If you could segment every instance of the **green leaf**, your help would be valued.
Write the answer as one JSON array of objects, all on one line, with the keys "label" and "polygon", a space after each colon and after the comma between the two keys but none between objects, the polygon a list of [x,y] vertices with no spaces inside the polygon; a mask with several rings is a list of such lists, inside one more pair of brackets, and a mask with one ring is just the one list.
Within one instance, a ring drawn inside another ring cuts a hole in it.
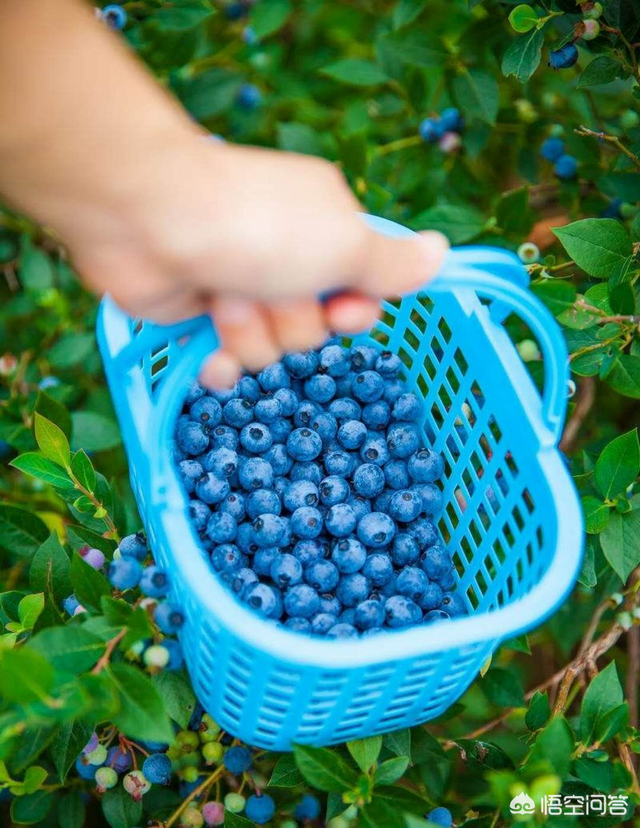
[{"label": "green leaf", "polygon": [[79,450],[73,456],[71,462],[71,469],[73,474],[83,487],[92,493],[96,486],[96,474],[91,461],[84,450]]},{"label": "green leaf", "polygon": [[93,667],[105,650],[105,643],[98,637],[79,626],[70,625],[46,628],[33,637],[30,642],[30,648],[47,658],[50,664],[58,671],[67,673],[76,674],[89,670]]},{"label": "green leaf", "polygon": [[110,595],[111,587],[106,578],[83,560],[78,554],[74,553],[71,560],[70,571],[70,577],[74,593],[82,605],[88,609],[99,610],[100,606],[100,600],[103,595]]},{"label": "green leaf", "polygon": [[601,744],[612,738],[629,725],[629,706],[625,701],[624,703],[609,710],[599,718],[595,731],[595,740]]},{"label": "green leaf", "polygon": [[56,533],[52,532],[50,536],[39,548],[32,559],[29,574],[30,589],[51,595],[55,600],[59,602],[70,594],[72,590],[69,575],[70,564],[69,559],[60,542]]},{"label": "green leaf", "polygon": [[165,709],[170,718],[178,724],[182,729],[186,729],[196,705],[196,699],[190,683],[184,673],[175,671],[164,671],[153,677],[152,682],[159,694],[164,704]]},{"label": "green leaf", "polygon": [[322,143],[316,130],[305,124],[293,122],[281,123],[277,124],[278,147],[286,151],[295,152],[312,155],[322,155]]},{"label": "green leaf", "polygon": [[495,124],[499,106],[499,91],[496,79],[491,75],[481,70],[473,69],[467,70],[455,77],[452,83],[452,94],[456,103],[468,120],[476,119],[492,126]]},{"label": "green leaf", "polygon": [[10,812],[12,821],[17,824],[37,824],[42,822],[48,813],[53,801],[51,794],[48,791],[40,790],[32,794],[25,796],[17,797],[12,801]]},{"label": "green leaf", "polygon": [[372,86],[386,83],[389,79],[385,72],[376,64],[368,60],[346,58],[335,62],[324,67],[320,70],[322,74],[339,82],[356,86]]},{"label": "green leaf", "polygon": [[30,794],[39,789],[46,779],[48,774],[46,770],[39,766],[31,766],[26,770],[23,781],[22,786],[25,794]]},{"label": "green leaf", "polygon": [[408,756],[399,756],[388,760],[379,765],[375,771],[374,776],[374,784],[378,785],[393,784],[399,780],[404,774],[408,766],[409,762]]},{"label": "green leaf", "polygon": [[67,527],[67,538],[74,551],[78,551],[85,546],[90,546],[98,549],[103,552],[108,559],[111,559],[114,551],[117,546],[115,540],[107,539],[83,526],[71,525]]},{"label": "green leaf", "polygon": [[620,77],[625,77],[625,71],[620,62],[605,55],[599,55],[592,60],[585,68],[578,79],[577,87],[581,88],[610,83]]},{"label": "green leaf", "polygon": [[533,225],[533,214],[529,206],[529,187],[523,187],[503,194],[498,203],[496,210],[496,219],[499,227],[507,233],[520,237],[527,234]]},{"label": "green leaf", "polygon": [[327,792],[342,793],[354,787],[357,781],[357,773],[339,754],[334,751],[324,748],[316,748],[305,745],[294,745],[293,752],[298,769],[307,782],[318,789]]},{"label": "green leaf", "polygon": [[607,378],[608,382],[614,390],[623,395],[633,399],[640,399],[640,356],[632,354],[621,354]]},{"label": "green leaf", "polygon": [[616,438],[605,447],[595,465],[594,474],[595,483],[602,496],[609,500],[624,492],[630,484],[635,481],[640,471],[640,446],[637,429],[633,430]]},{"label": "green leaf", "polygon": [[177,88],[178,95],[186,109],[197,119],[209,118],[221,114],[233,106],[242,83],[242,78],[221,68],[214,68],[201,73],[181,83]]},{"label": "green leaf", "polygon": [[69,466],[70,460],[70,452],[69,443],[65,434],[58,426],[45,418],[36,411],[34,417],[35,435],[39,448],[46,457],[61,466],[65,468]]},{"label": "green leaf", "polygon": [[539,20],[538,16],[533,8],[526,4],[520,4],[513,9],[509,15],[508,19],[512,27],[516,32],[523,33],[528,32],[538,24]]},{"label": "green leaf", "polygon": [[603,716],[624,702],[623,691],[618,676],[615,662],[611,661],[605,669],[598,673],[588,686],[583,698],[580,715],[580,739],[587,746],[593,743],[600,722]]},{"label": "green leaf", "polygon": [[418,214],[410,223],[412,228],[417,230],[428,229],[438,230],[446,235],[452,244],[463,244],[477,236],[483,230],[485,223],[484,215],[474,208],[469,206],[447,204],[432,207]]},{"label": "green leaf", "polygon": [[536,691],[531,699],[525,718],[525,723],[528,729],[532,731],[538,730],[546,724],[550,717],[551,712],[548,694]]},{"label": "green leaf", "polygon": [[225,819],[224,824],[225,828],[255,828],[255,823],[240,815],[225,810]]},{"label": "green leaf", "polygon": [[54,368],[64,370],[83,365],[95,353],[96,347],[95,336],[93,332],[76,333],[72,332],[63,335],[47,352],[47,359]]},{"label": "green leaf", "polygon": [[31,512],[8,504],[0,503],[0,547],[12,553],[25,557],[31,557],[50,534],[43,521]]},{"label": "green leaf", "polygon": [[612,510],[608,525],[600,534],[600,541],[606,559],[624,583],[631,573],[640,563],[640,510],[635,510],[623,515]]},{"label": "green leaf", "polygon": [[557,316],[570,309],[573,308],[576,298],[576,290],[570,283],[562,280],[545,279],[545,280],[532,285],[531,290],[537,297],[541,299],[553,314]]},{"label": "green leaf", "polygon": [[289,0],[269,0],[269,2],[258,2],[251,8],[250,19],[250,25],[256,37],[260,40],[278,31],[287,21],[293,9],[292,4]]},{"label": "green leaf", "polygon": [[585,519],[585,528],[587,533],[592,534],[599,534],[608,525],[610,517],[610,507],[594,496],[588,495],[581,498],[582,507]]},{"label": "green leaf", "polygon": [[296,787],[302,783],[303,779],[296,765],[295,759],[292,754],[282,754],[278,760],[272,772],[268,787],[276,787],[291,788]]},{"label": "green leaf", "polygon": [[408,728],[386,734],[383,738],[384,746],[397,756],[411,756],[411,730]]},{"label": "green leaf", "polygon": [[211,9],[199,2],[192,2],[182,4],[174,3],[164,8],[158,9],[154,14],[153,19],[160,29],[167,31],[173,31],[186,32],[198,26],[212,14]]},{"label": "green leaf", "polygon": [[4,696],[6,701],[23,704],[45,700],[53,686],[54,680],[54,670],[47,660],[27,646],[12,650],[0,649],[0,696]]},{"label": "green leaf", "polygon": [[392,12],[392,24],[395,29],[399,29],[413,22],[423,12],[427,5],[427,0],[398,0]]},{"label": "green leaf", "polygon": [[173,741],[173,730],[160,695],[149,679],[137,669],[122,663],[116,663],[109,666],[109,673],[120,696],[120,711],[113,716],[113,723],[120,729],[131,737],[146,740],[160,741],[169,743]]},{"label": "green leaf", "polygon": [[551,722],[538,734],[526,765],[535,766],[539,763],[548,767],[559,776],[563,778],[568,774],[575,745],[574,737],[568,724],[563,717],[559,716],[551,720]]},{"label": "green leaf", "polygon": [[541,29],[534,29],[525,35],[514,40],[505,52],[502,61],[502,71],[505,76],[515,76],[518,81],[525,83],[530,79],[540,64],[544,36]]},{"label": "green leaf", "polygon": [[19,273],[21,282],[27,291],[45,291],[52,287],[54,282],[54,272],[49,256],[33,244],[32,240],[25,233],[21,238],[21,252]]},{"label": "green leaf", "polygon": [[69,440],[70,439],[72,427],[71,422],[71,416],[65,407],[43,390],[39,390],[34,408],[34,410],[50,421],[59,426]]},{"label": "green leaf", "polygon": [[59,825],[65,828],[83,828],[86,817],[86,808],[82,796],[79,791],[70,791],[58,801],[58,819]]},{"label": "green leaf", "polygon": [[121,437],[118,425],[114,419],[92,411],[77,411],[72,413],[73,431],[73,448],[97,452],[111,449],[121,444]]},{"label": "green leaf", "polygon": [[60,783],[64,784],[68,772],[79,754],[91,737],[93,728],[86,722],[79,720],[72,720],[61,724],[49,747],[49,753],[57,772]]},{"label": "green leaf", "polygon": [[57,487],[61,488],[72,489],[74,485],[66,472],[58,465],[37,452],[29,452],[20,455],[11,461],[10,465],[24,473]]},{"label": "green leaf", "polygon": [[134,826],[141,824],[143,804],[141,800],[136,802],[124,789],[120,784],[110,790],[106,791],[102,798],[102,808],[106,821],[111,828],[134,828]]},{"label": "green leaf", "polygon": [[432,31],[416,29],[407,29],[400,31],[396,31],[384,37],[381,41],[386,52],[401,62],[411,66],[428,68],[441,66],[446,56]]},{"label": "green leaf", "polygon": [[349,741],[346,745],[349,752],[356,763],[363,773],[367,773],[376,761],[380,752],[382,745],[382,737],[378,735],[367,738]]},{"label": "green leaf", "polygon": [[492,668],[487,673],[480,681],[480,686],[492,703],[498,706],[507,707],[518,707],[522,706],[524,702],[523,691],[519,680],[515,674],[510,671],[503,668]]},{"label": "green leaf", "polygon": [[570,257],[588,274],[597,278],[608,278],[613,268],[620,265],[632,252],[632,245],[630,237],[623,225],[614,219],[599,218],[581,220],[559,228],[553,228],[553,232],[558,238]]},{"label": "green leaf", "polygon": [[20,622],[23,630],[32,630],[35,624],[37,619],[43,610],[44,606],[44,593],[35,593],[25,596],[20,602],[18,609]]}]

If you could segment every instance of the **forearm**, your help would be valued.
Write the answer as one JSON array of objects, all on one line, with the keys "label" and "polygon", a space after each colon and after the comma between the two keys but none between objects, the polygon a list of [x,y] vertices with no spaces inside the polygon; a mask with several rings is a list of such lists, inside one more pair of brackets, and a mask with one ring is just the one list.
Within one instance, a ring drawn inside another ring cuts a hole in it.
[{"label": "forearm", "polygon": [[154,173],[156,150],[160,156],[194,129],[181,109],[146,72],[116,36],[95,20],[91,8],[79,0],[0,0],[0,193],[10,203],[65,235],[69,225],[104,220],[106,215],[117,215]]}]

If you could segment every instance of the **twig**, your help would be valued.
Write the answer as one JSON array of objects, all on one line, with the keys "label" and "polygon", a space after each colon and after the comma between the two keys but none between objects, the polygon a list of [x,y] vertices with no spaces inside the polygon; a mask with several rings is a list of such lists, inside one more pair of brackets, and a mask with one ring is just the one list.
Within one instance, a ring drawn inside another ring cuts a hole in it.
[{"label": "twig", "polygon": [[593,137],[607,142],[612,144],[622,153],[640,170],[640,158],[636,155],[623,144],[618,136],[612,135],[607,133],[595,131],[582,125],[573,131],[577,134],[586,137]]},{"label": "twig", "polygon": [[415,135],[396,140],[379,146],[376,148],[374,152],[376,156],[381,156],[425,143],[424,142],[420,135]]},{"label": "twig", "polygon": [[596,396],[596,385],[593,377],[584,377],[579,385],[579,392],[573,415],[567,424],[564,431],[560,446],[561,451],[568,452],[572,450],[582,425],[592,408],[594,404]]},{"label": "twig", "polygon": [[165,828],[171,828],[187,806],[221,776],[225,769],[224,765],[221,765],[208,777],[186,797],[180,805],[172,814],[168,820],[163,824]]},{"label": "twig", "polygon": [[629,716],[630,724],[637,729],[638,725],[638,684],[640,677],[640,628],[636,627],[631,627],[627,640],[628,658],[628,667],[626,685],[626,695],[629,706]]},{"label": "twig", "polygon": [[109,663],[112,654],[119,643],[124,637],[128,629],[125,627],[115,636],[107,642],[105,651],[91,671],[92,674],[99,674]]}]

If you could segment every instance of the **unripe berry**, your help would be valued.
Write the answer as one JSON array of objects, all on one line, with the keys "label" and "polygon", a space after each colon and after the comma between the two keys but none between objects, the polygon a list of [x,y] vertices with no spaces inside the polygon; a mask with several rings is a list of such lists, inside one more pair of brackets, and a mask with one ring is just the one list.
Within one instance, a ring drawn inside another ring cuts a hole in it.
[{"label": "unripe berry", "polygon": [[107,766],[98,768],[95,775],[95,779],[98,791],[101,793],[108,789],[112,788],[118,783],[118,775],[113,768]]},{"label": "unripe berry", "polygon": [[529,339],[525,339],[518,343],[516,347],[523,361],[528,362],[539,360],[541,356],[537,343],[533,340]]},{"label": "unripe berry", "polygon": [[619,210],[622,218],[627,219],[635,217],[639,213],[640,209],[637,205],[627,202],[623,202],[620,206]]},{"label": "unripe berry", "polygon": [[220,762],[224,754],[224,747],[218,742],[210,742],[203,745],[202,750],[202,754],[207,765],[215,764]]},{"label": "unripe berry", "polygon": [[83,605],[79,604],[75,609],[73,613],[74,616],[76,616],[86,612],[86,608]]},{"label": "unripe berry", "polygon": [[187,730],[182,730],[176,735],[176,740],[181,746],[184,752],[189,752],[195,749],[199,746],[199,741],[198,734],[195,732]]},{"label": "unripe berry", "polygon": [[220,732],[220,727],[208,713],[204,713],[202,717],[202,723],[205,727],[207,732],[212,733],[216,735]]},{"label": "unripe berry", "polygon": [[600,33],[600,25],[598,21],[594,19],[585,19],[580,25],[580,35],[584,41],[589,41],[595,39]]},{"label": "unripe berry", "polygon": [[100,570],[104,565],[106,560],[104,555],[100,550],[86,546],[79,550],[79,554],[89,566],[96,570]]},{"label": "unripe berry", "polygon": [[459,149],[462,143],[461,136],[456,132],[447,132],[439,139],[438,144],[443,153],[449,154],[454,152]]},{"label": "unripe berry", "polygon": [[134,770],[126,774],[123,780],[123,786],[126,792],[130,794],[135,801],[139,801],[150,789],[151,785],[141,771]]},{"label": "unripe berry", "polygon": [[161,645],[152,645],[144,651],[143,659],[145,664],[149,667],[157,671],[162,670],[168,664],[170,656],[169,651]]},{"label": "unripe berry", "polygon": [[571,398],[575,395],[576,391],[576,385],[574,381],[570,379],[567,383],[567,395],[570,399]]},{"label": "unripe berry", "polygon": [[206,803],[202,809],[202,813],[205,823],[209,828],[213,828],[223,824],[225,819],[224,806],[221,802],[212,801]]},{"label": "unripe berry", "polygon": [[224,801],[225,808],[232,813],[240,813],[244,810],[246,801],[244,796],[231,792],[226,794]]},{"label": "unripe berry", "polygon": [[187,807],[182,813],[180,817],[180,825],[183,828],[200,828],[204,823],[204,818],[200,811],[193,807]]},{"label": "unripe berry", "polygon": [[596,20],[596,19],[600,18],[603,12],[603,5],[599,2],[590,2],[583,5],[582,10],[583,16],[588,19]]},{"label": "unripe berry", "polygon": [[534,105],[528,99],[519,99],[515,101],[516,112],[519,120],[524,123],[534,123],[538,118],[538,112]]},{"label": "unripe berry", "polygon": [[631,109],[627,109],[621,114],[620,119],[620,125],[625,131],[633,128],[637,126],[640,122],[640,115],[636,111]]},{"label": "unripe berry", "polygon": [[86,761],[93,765],[103,765],[107,758],[107,748],[103,745],[99,744],[94,750],[90,752],[85,754]]},{"label": "unripe berry", "polygon": [[14,373],[17,366],[17,358],[12,354],[6,353],[0,357],[0,376],[7,377]]},{"label": "unripe berry", "polygon": [[533,242],[525,242],[520,245],[517,251],[517,255],[524,264],[532,264],[539,261],[540,255],[540,250]]},{"label": "unripe berry", "polygon": [[85,755],[93,752],[99,745],[99,741],[98,736],[96,732],[94,732],[82,751]]},{"label": "unripe berry", "polygon": [[193,766],[185,768],[181,771],[181,775],[185,782],[192,783],[196,781],[199,777],[199,771],[197,766]]}]

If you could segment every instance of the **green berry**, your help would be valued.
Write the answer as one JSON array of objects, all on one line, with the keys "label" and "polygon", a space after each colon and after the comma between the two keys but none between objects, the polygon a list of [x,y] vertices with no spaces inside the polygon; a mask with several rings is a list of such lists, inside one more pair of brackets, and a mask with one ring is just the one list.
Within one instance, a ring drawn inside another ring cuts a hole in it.
[{"label": "green berry", "polygon": [[175,740],[180,744],[184,751],[185,748],[192,750],[196,749],[199,745],[200,741],[197,733],[193,731],[183,730],[178,733]]},{"label": "green berry", "polygon": [[637,205],[625,202],[620,205],[620,214],[623,218],[627,219],[635,217],[639,213],[640,209]]},{"label": "green berry", "polygon": [[203,745],[202,750],[202,754],[207,765],[216,764],[220,762],[224,754],[224,747],[218,742],[210,742]]},{"label": "green berry", "polygon": [[98,790],[101,792],[114,787],[118,781],[118,774],[113,768],[107,766],[101,767],[96,771],[95,779]]},{"label": "green berry", "polygon": [[204,819],[200,811],[194,807],[187,807],[182,813],[180,817],[180,825],[183,828],[200,828],[204,823]]},{"label": "green berry", "polygon": [[199,776],[199,770],[197,766],[185,767],[181,772],[181,775],[184,780],[189,783],[195,782]]},{"label": "green berry", "polygon": [[103,745],[99,744],[97,748],[85,756],[86,761],[90,764],[95,765],[103,765],[107,758],[107,748]]},{"label": "green berry", "polygon": [[631,129],[637,126],[640,122],[640,114],[634,110],[628,109],[621,114],[620,119],[620,124],[622,128],[626,131]]},{"label": "green berry", "polygon": [[298,823],[293,820],[285,820],[284,822],[280,823],[280,828],[298,828]]},{"label": "green berry", "polygon": [[539,360],[541,356],[537,343],[533,340],[529,339],[525,339],[518,343],[516,347],[523,361],[528,362]]},{"label": "green berry", "polygon": [[151,668],[156,670],[162,670],[169,663],[170,655],[168,649],[161,645],[153,645],[144,650],[143,660],[146,665]]},{"label": "green berry", "polygon": [[224,799],[225,808],[232,813],[240,813],[244,810],[246,801],[244,796],[236,793],[227,793]]},{"label": "green berry", "polygon": [[585,19],[581,25],[581,31],[580,35],[584,41],[589,41],[595,39],[600,33],[600,25],[598,21],[594,19]]},{"label": "green berry", "polygon": [[213,734],[217,736],[221,729],[220,727],[213,719],[209,714],[205,713],[202,718],[202,722],[203,730],[209,734]]},{"label": "green berry", "polygon": [[123,780],[123,786],[126,792],[130,794],[135,801],[139,801],[150,789],[151,785],[141,771],[134,770],[128,773]]},{"label": "green berry", "polygon": [[532,264],[539,261],[540,255],[539,247],[531,242],[525,242],[520,245],[517,251],[517,255],[524,264]]},{"label": "green berry", "polygon": [[515,103],[516,112],[519,120],[524,123],[533,123],[538,120],[538,112],[534,105],[528,99],[517,99]]},{"label": "green berry", "polygon": [[588,19],[595,20],[601,17],[603,10],[603,5],[599,2],[589,2],[583,6],[582,12],[584,17]]}]

